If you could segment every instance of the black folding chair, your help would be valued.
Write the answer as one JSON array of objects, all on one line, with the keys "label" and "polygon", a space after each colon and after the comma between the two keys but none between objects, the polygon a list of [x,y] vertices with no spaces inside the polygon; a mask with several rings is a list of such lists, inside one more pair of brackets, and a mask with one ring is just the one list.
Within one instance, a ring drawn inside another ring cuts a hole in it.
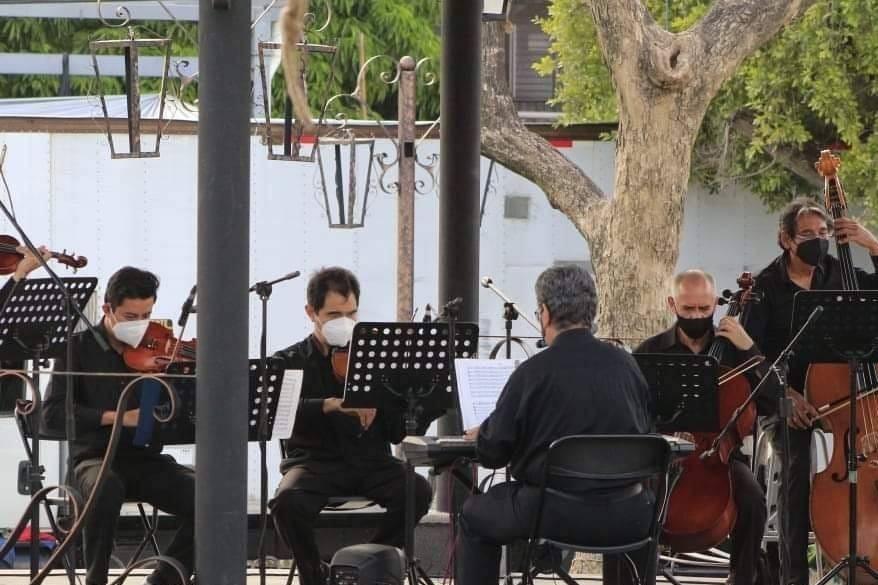
[{"label": "black folding chair", "polygon": [[[160,552],[156,534],[158,527],[159,509],[153,505],[151,514],[147,515],[144,503],[136,500],[126,500],[127,503],[136,503],[143,531],[143,535],[127,564],[117,560],[118,564],[126,568],[137,562],[142,556],[149,545],[154,556],[158,556]],[[31,459],[30,441],[33,436],[33,426],[29,417],[17,412],[14,415],[28,458]],[[59,528],[55,516],[49,506],[55,506],[61,509],[66,507],[66,498],[49,498],[43,504],[53,532],[59,543],[63,540],[64,534]],[[66,434],[63,430],[59,431],[51,430],[40,424],[40,440],[50,442],[61,442],[66,441]],[[68,486],[73,485],[72,478],[72,470],[68,468],[65,482]],[[28,495],[20,486],[19,494]],[[88,494],[79,494],[80,498],[87,497]]]},{"label": "black folding chair", "polygon": [[[670,445],[659,435],[576,435],[561,438],[551,444],[548,451],[540,487],[538,510],[533,522],[524,556],[523,583],[532,584],[536,572],[532,567],[533,548],[537,545],[546,545],[563,549],[607,555],[623,554],[641,585],[647,585],[649,563],[657,557],[658,540],[666,509],[668,485],[668,474],[671,457]],[[578,498],[587,502],[589,496],[570,492],[583,483],[593,486],[595,482],[607,482],[609,486],[620,482],[633,483],[642,482],[645,488],[653,490],[655,497],[650,526],[646,537],[613,546],[598,546],[585,542],[563,542],[542,537],[541,525],[547,489],[561,493],[567,498]],[[628,553],[647,548],[647,566],[638,568]],[[577,583],[556,561],[552,569],[566,584],[573,585]]]}]

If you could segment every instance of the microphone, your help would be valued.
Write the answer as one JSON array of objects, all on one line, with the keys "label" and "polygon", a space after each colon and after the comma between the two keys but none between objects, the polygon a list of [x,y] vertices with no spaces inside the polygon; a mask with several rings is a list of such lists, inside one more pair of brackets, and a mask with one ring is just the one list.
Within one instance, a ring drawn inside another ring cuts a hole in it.
[{"label": "microphone", "polygon": [[425,307],[424,314],[422,322],[429,323],[433,321],[433,307],[428,303]]},{"label": "microphone", "polygon": [[447,302],[443,307],[443,310],[446,312],[452,310],[458,310],[463,302],[462,297],[457,297]]},{"label": "microphone", "polygon": [[[297,270],[284,275],[276,279],[269,281],[261,281],[251,286],[248,290],[248,292],[253,292],[257,291],[257,288],[268,287],[275,284],[288,280],[295,279],[301,275],[300,271]],[[270,294],[270,290],[269,288],[268,294]]]},{"label": "microphone", "polygon": [[485,288],[490,288],[490,287],[493,283],[492,277],[486,276],[481,279],[481,286]]},{"label": "microphone", "polygon": [[181,309],[181,313],[177,323],[179,327],[184,327],[190,313],[196,312],[194,306],[193,308],[196,293],[197,285],[193,285],[187,298],[184,302]]}]

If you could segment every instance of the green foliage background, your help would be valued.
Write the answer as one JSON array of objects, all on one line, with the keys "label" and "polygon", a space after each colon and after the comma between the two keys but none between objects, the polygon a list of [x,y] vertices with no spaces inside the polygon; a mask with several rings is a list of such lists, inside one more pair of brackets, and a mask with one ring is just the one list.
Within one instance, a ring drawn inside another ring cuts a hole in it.
[{"label": "green foliage background", "polygon": [[[308,73],[308,86],[314,112],[319,112],[325,100],[336,93],[347,93],[354,90],[359,66],[359,36],[363,34],[366,56],[385,54],[395,58],[410,55],[417,59],[428,57],[433,61],[424,68],[438,75],[440,4],[434,0],[332,0],[332,20],[326,31],[309,35],[309,42],[337,45],[339,49],[335,64],[334,83],[330,81],[330,61],[320,56],[310,58]],[[12,52],[88,54],[90,40],[127,37],[127,28],[108,28],[98,20],[7,18],[0,20],[0,52]],[[158,22],[138,22],[133,23],[137,37],[167,37],[172,39],[172,61],[198,55],[198,28],[196,23]],[[382,59],[371,66],[366,76],[369,117],[396,118],[396,87],[382,83],[379,74],[394,67],[390,60]],[[0,97],[46,97],[59,95],[61,80],[58,76],[34,75],[0,76]],[[439,111],[438,83],[431,86],[419,86],[418,113],[420,119],[436,119]],[[71,77],[70,89],[71,95],[94,95],[97,91],[94,77]],[[272,81],[272,109],[276,117],[282,114],[284,91],[282,74],[278,73]],[[121,78],[102,79],[105,93],[124,93]],[[325,0],[311,0],[312,8],[320,25],[325,19]],[[156,91],[159,79],[143,78],[141,82],[142,91]],[[187,88],[183,97],[189,101],[197,99],[197,82]],[[349,113],[360,114],[353,101],[342,102]]]},{"label": "green foliage background", "polygon": [[[797,195],[816,194],[814,188],[776,162],[772,154],[778,150],[795,152],[807,165],[815,161],[822,147],[840,148],[843,165],[841,173],[851,200],[863,205],[873,222],[878,205],[878,138],[874,133],[878,104],[878,0],[819,0],[804,17],[747,60],[713,100],[694,150],[692,176],[715,191],[731,181],[740,181],[775,208]],[[607,69],[598,48],[592,18],[580,0],[553,0],[541,25],[552,40],[551,53],[535,65],[536,70],[545,75],[557,69],[557,90],[554,100],[563,110],[562,123],[616,120],[616,102]],[[708,0],[645,0],[655,20],[673,32],[685,31],[699,21],[713,2]],[[753,122],[752,139],[734,132],[729,125],[736,115]]]}]

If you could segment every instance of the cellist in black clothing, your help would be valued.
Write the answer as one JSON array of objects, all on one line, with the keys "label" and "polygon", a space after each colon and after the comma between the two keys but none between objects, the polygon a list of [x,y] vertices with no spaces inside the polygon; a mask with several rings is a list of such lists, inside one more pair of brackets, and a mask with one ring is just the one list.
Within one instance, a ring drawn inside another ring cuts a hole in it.
[{"label": "cellist in black clothing", "polygon": [[[703,354],[708,352],[715,338],[721,337],[730,341],[735,351],[723,353],[724,365],[733,367],[760,353],[759,349],[738,321],[732,317],[723,317],[715,329],[713,319],[717,303],[715,284],[712,276],[700,270],[688,270],[674,277],[673,296],[668,298],[668,306],[678,319],[671,328],[645,341],[635,349],[635,353],[660,353]],[[757,566],[767,514],[763,490],[753,475],[745,457],[736,450],[729,460],[732,494],[737,512],[737,517],[731,533],[730,576],[728,582],[735,585],[753,585],[757,576]],[[766,373],[767,368],[764,362],[746,374],[753,388]],[[779,392],[778,384],[770,384],[760,394],[765,397]],[[774,401],[762,399],[756,402],[761,406]]]}]

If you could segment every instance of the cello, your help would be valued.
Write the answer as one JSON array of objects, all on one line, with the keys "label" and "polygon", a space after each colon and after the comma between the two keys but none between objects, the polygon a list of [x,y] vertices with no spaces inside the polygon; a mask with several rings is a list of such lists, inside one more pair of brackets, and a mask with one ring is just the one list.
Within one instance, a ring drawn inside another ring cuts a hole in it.
[{"label": "cello", "polygon": [[[685,437],[695,443],[695,451],[681,461],[681,473],[670,495],[666,519],[663,527],[662,540],[675,552],[697,552],[707,550],[721,543],[730,533],[735,524],[737,511],[733,495],[729,457],[751,431],[756,419],[756,406],[752,402],[745,409],[729,432],[720,437],[716,451],[702,459],[702,454],[711,449],[719,433],[697,432]],[[741,373],[749,366],[744,364],[734,369],[722,366],[718,396],[719,418],[722,425],[730,421],[739,407],[746,402],[751,390],[749,382]],[[727,316],[746,318],[746,304],[751,300],[752,274],[745,271],[737,281],[741,290],[729,295]],[[718,337],[712,343],[707,353],[721,364],[724,354],[734,348],[726,338]]]},{"label": "cello", "polygon": [[[820,420],[824,430],[833,434],[833,449],[827,467],[813,477],[810,501],[811,522],[817,541],[827,558],[834,564],[848,556],[850,539],[849,482],[848,460],[851,428],[850,391],[853,377],[856,384],[857,395],[856,456],[859,463],[856,480],[859,485],[857,501],[857,553],[868,558],[878,559],[878,448],[878,397],[875,393],[878,382],[874,363],[860,363],[854,373],[848,363],[810,364],[806,377],[805,397],[819,413],[815,420]],[[840,160],[828,150],[823,150],[815,166],[824,179],[825,207],[834,220],[847,216],[847,203],[843,187],[838,175]],[[858,291],[859,285],[849,245],[836,240],[837,255],[842,269],[843,291]],[[857,578],[875,582],[866,572],[858,569]]]}]

